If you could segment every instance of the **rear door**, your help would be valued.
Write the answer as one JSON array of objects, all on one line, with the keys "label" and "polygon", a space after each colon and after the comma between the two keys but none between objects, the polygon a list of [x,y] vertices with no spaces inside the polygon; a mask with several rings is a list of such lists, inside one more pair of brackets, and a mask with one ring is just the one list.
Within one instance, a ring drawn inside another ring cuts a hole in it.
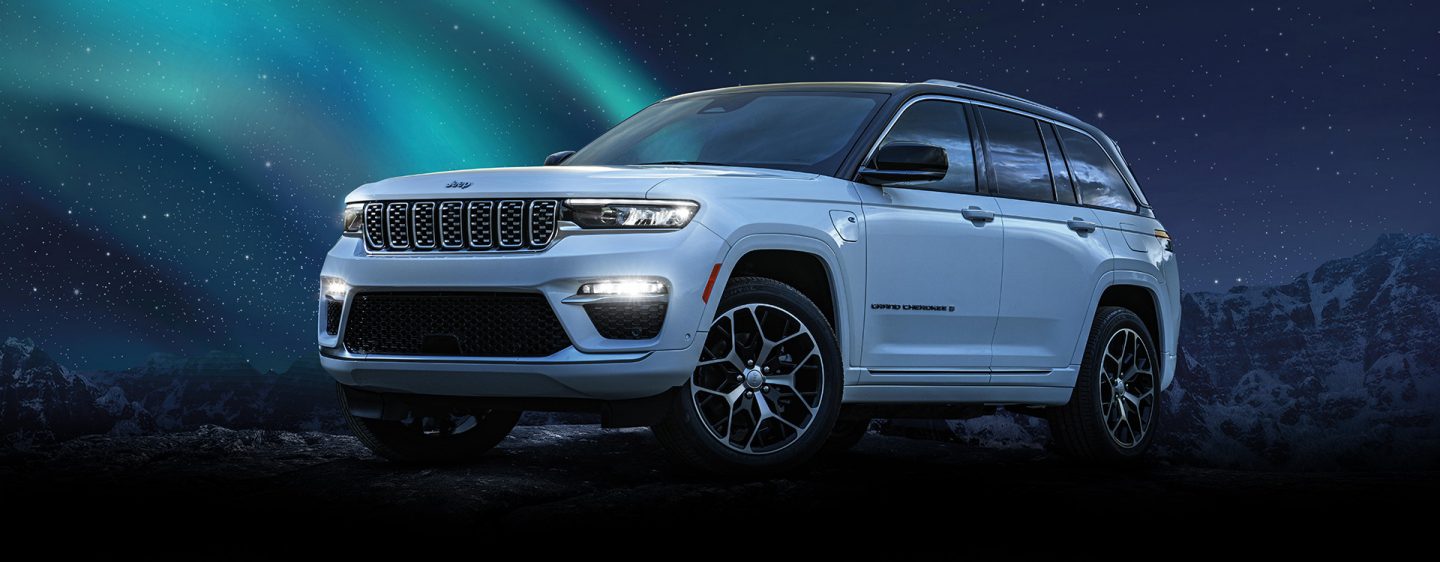
[{"label": "rear door", "polygon": [[943,180],[882,188],[857,182],[866,221],[867,261],[866,303],[860,363],[876,374],[887,372],[926,372],[947,382],[986,384],[1000,291],[1003,239],[999,208],[994,198],[979,192],[971,125],[966,103],[940,98],[921,99],[904,108],[878,145],[894,142],[917,142],[944,147],[950,166]]},{"label": "rear door", "polygon": [[995,382],[1017,382],[1000,378],[1006,374],[1040,374],[1069,366],[1087,318],[1094,289],[1104,271],[1108,270],[1111,251],[1095,211],[1076,204],[1076,197],[1051,124],[1017,113],[990,107],[977,107],[987,158],[987,177],[1005,223],[1003,281],[991,361]]}]

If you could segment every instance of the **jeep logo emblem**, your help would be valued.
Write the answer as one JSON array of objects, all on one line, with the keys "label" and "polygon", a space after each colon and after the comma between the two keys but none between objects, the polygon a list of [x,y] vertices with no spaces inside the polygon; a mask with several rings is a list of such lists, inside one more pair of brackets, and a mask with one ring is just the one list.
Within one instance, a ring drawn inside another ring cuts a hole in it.
[{"label": "jeep logo emblem", "polygon": [[455,189],[465,189],[471,186],[472,182],[452,181],[445,186],[446,188]]}]

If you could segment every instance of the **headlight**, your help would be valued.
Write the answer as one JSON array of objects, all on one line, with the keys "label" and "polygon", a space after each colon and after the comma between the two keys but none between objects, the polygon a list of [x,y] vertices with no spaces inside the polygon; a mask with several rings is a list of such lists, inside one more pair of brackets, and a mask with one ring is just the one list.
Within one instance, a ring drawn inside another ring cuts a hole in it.
[{"label": "headlight", "polygon": [[343,232],[347,234],[360,232],[363,224],[363,203],[356,203],[346,205],[343,212],[342,221]]},{"label": "headlight", "polygon": [[583,228],[595,228],[676,229],[683,228],[693,217],[699,205],[689,201],[602,199],[570,199],[565,201],[567,209],[566,219]]}]

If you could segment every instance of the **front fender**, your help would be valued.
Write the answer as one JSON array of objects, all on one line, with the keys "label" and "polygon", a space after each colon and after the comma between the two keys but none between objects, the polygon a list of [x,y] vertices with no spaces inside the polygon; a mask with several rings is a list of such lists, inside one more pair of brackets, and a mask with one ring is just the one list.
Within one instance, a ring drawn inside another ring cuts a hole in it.
[{"label": "front fender", "polygon": [[793,234],[749,234],[736,239],[723,249],[716,262],[720,265],[710,297],[702,313],[697,333],[707,332],[710,323],[718,312],[720,297],[737,264],[748,253],[759,250],[782,250],[802,252],[817,257],[825,268],[836,307],[836,331],[843,355],[847,360],[852,354],[847,351],[858,343],[853,341],[853,335],[860,331],[849,329],[857,324],[849,305],[851,289],[846,281],[850,273],[840,257],[834,241],[815,237]]}]

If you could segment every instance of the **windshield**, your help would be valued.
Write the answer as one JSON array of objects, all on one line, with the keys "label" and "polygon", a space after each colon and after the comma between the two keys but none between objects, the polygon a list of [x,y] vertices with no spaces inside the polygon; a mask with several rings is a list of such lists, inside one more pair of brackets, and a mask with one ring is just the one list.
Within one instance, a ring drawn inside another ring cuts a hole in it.
[{"label": "windshield", "polygon": [[653,104],[615,127],[567,159],[563,165],[697,164],[770,168],[834,175],[858,135],[888,94],[839,92],[791,92],[732,93],[689,97]]}]

